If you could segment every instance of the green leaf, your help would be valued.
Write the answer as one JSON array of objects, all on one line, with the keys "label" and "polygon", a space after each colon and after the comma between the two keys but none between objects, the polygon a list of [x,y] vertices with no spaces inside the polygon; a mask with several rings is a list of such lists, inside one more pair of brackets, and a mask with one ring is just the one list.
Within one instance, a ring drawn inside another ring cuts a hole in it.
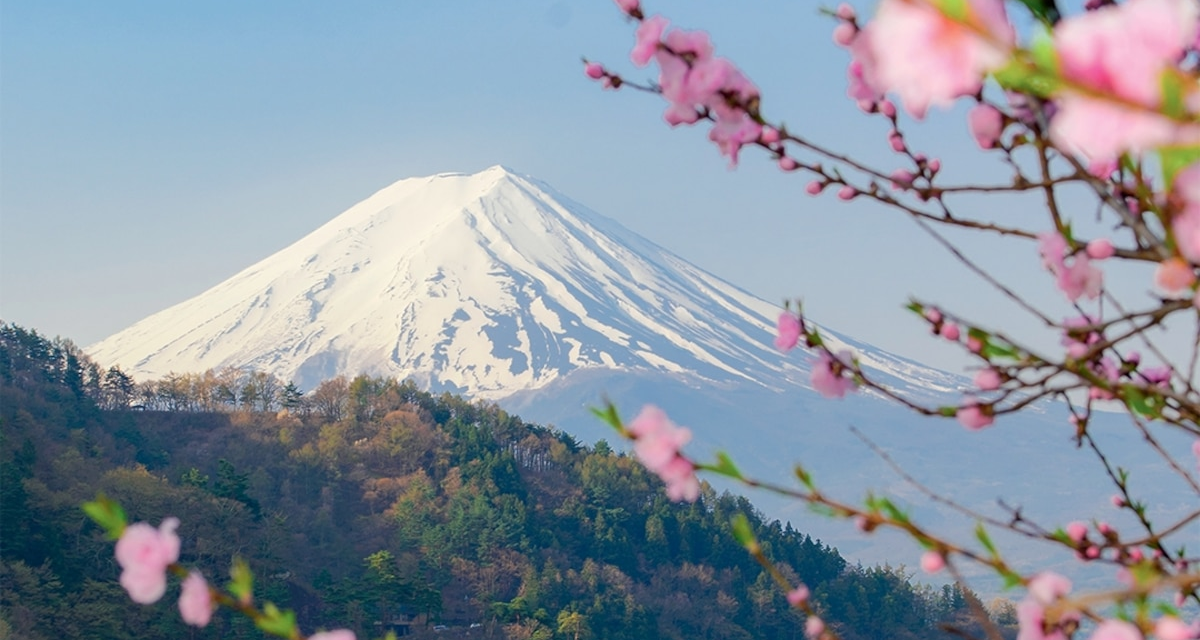
[{"label": "green leaf", "polygon": [[1002,570],[1000,573],[1003,580],[1003,588],[1007,590],[1023,584],[1023,581],[1020,575],[1008,570]]},{"label": "green leaf", "polygon": [[878,507],[892,520],[899,523],[905,523],[909,522],[909,517],[887,498],[881,498],[877,500]]},{"label": "green leaf", "polygon": [[731,521],[732,531],[735,539],[744,547],[755,554],[759,549],[759,545],[753,532],[750,523],[744,514],[739,513],[734,515]]},{"label": "green leaf", "polygon": [[247,563],[239,557],[235,557],[232,565],[230,574],[232,579],[228,586],[228,590],[232,594],[241,602],[247,603],[251,601],[253,596],[253,575]]},{"label": "green leaf", "polygon": [[281,611],[272,603],[266,603],[263,609],[262,615],[255,620],[256,626],[263,631],[269,634],[285,638],[294,638],[299,636],[296,624],[295,615],[291,610]]},{"label": "green leaf", "polygon": [[1040,73],[1056,80],[1059,75],[1059,62],[1058,57],[1051,34],[1044,26],[1036,29],[1031,39],[1029,51],[1032,61]]},{"label": "green leaf", "polygon": [[722,451],[718,451],[716,455],[718,463],[713,466],[704,466],[708,469],[721,475],[736,479],[743,479],[743,476],[729,455]]},{"label": "green leaf", "polygon": [[1165,114],[1174,119],[1181,119],[1186,117],[1188,112],[1185,97],[1190,90],[1195,91],[1196,80],[1188,78],[1183,74],[1167,69],[1160,74],[1160,81],[1163,97],[1162,109]]},{"label": "green leaf", "polygon": [[827,517],[834,518],[839,517],[839,512],[827,505],[816,503],[809,503],[807,509],[813,513]]},{"label": "green leaf", "polygon": [[127,525],[126,515],[122,507],[115,501],[100,493],[94,501],[87,502],[81,505],[82,510],[98,525],[105,530],[107,537],[111,540],[119,539]]},{"label": "green leaf", "polygon": [[1026,6],[1034,17],[1046,24],[1051,25],[1057,22],[1062,18],[1054,0],[1019,0],[1022,4]]},{"label": "green leaf", "polygon": [[997,557],[998,555],[997,550],[982,524],[983,523],[977,523],[975,530],[976,537],[984,548],[989,552],[992,557]]},{"label": "green leaf", "polygon": [[798,480],[807,488],[811,491],[815,491],[815,484],[810,473],[805,469],[799,465],[794,466],[794,472]]},{"label": "green leaf", "polygon": [[1158,403],[1155,398],[1146,396],[1139,388],[1133,385],[1127,385],[1122,388],[1122,396],[1125,400],[1127,405],[1136,413],[1143,416],[1153,418],[1158,416],[1159,410],[1154,406]]},{"label": "green leaf", "polygon": [[919,315],[924,315],[924,307],[919,302],[913,301],[907,304],[905,308]]},{"label": "green leaf", "polygon": [[611,426],[623,435],[625,434],[625,429],[614,404],[607,400],[603,408],[592,407],[590,410],[594,415]]},{"label": "green leaf", "polygon": [[937,9],[944,15],[955,21],[964,22],[968,20],[970,16],[970,12],[966,0],[937,0]]},{"label": "green leaf", "polygon": [[958,407],[954,406],[943,406],[938,408],[938,412],[940,416],[947,417],[955,417],[958,411]]},{"label": "green leaf", "polygon": [[984,343],[980,353],[987,359],[999,358],[1018,359],[1019,355],[1018,351],[1010,346],[997,344],[990,341]]},{"label": "green leaf", "polygon": [[1169,147],[1158,149],[1165,183],[1169,186],[1173,186],[1175,178],[1179,172],[1200,160],[1200,145],[1191,145],[1193,146]]}]

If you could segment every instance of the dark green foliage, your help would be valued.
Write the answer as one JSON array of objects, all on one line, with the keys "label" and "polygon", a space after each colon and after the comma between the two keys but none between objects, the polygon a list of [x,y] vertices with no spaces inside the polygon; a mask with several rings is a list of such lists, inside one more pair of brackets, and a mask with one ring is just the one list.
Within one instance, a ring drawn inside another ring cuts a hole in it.
[{"label": "dark green foliage", "polygon": [[785,524],[766,522],[745,498],[706,491],[692,506],[668,503],[657,479],[603,442],[591,450],[561,432],[526,423],[495,406],[421,392],[410,383],[364,377],[324,382],[308,397],[253,372],[175,376],[146,386],[155,402],[183,411],[130,410],[130,386],[119,369],[100,370],[70,343],[0,324],[0,633],[20,638],[261,638],[248,622],[223,612],[203,631],[184,627],[174,606],[177,586],[157,606],[135,606],[119,587],[111,543],[78,509],[100,490],[123,505],[131,522],[180,517],[183,561],[224,584],[233,556],[244,558],[255,573],[255,598],[295,610],[303,630],[349,626],[365,639],[393,630],[434,637],[431,624],[449,625],[443,637],[583,640],[795,638],[802,620],[787,607],[783,595],[733,538],[729,522],[742,512],[769,555],[815,590],[816,601],[846,639],[939,637],[939,622],[968,626],[969,591],[914,588],[900,570],[851,567],[832,549]]}]

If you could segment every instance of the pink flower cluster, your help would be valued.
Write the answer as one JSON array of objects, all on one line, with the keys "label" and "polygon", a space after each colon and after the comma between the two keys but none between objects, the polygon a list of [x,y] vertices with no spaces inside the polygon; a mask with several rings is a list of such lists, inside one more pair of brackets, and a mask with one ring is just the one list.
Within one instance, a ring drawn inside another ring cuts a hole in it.
[{"label": "pink flower cluster", "polygon": [[[1170,220],[1171,229],[1178,252],[1190,265],[1178,259],[1170,259],[1164,262],[1155,278],[1161,289],[1167,289],[1169,293],[1178,294],[1190,288],[1196,281],[1193,265],[1200,265],[1200,163],[1195,163],[1182,170],[1176,175],[1170,199],[1175,209]],[[1200,307],[1200,297],[1193,297],[1194,303]]]},{"label": "pink flower cluster", "polygon": [[[1128,0],[1064,19],[1054,30],[1054,44],[1062,74],[1068,82],[1056,97],[1058,110],[1051,123],[1051,136],[1057,145],[1079,151],[1093,161],[1113,160],[1123,152],[1136,152],[1170,144],[1194,144],[1200,141],[1200,126],[1180,124],[1154,112],[1162,107],[1163,74],[1173,69],[1188,48],[1196,42],[1200,9],[1194,0]],[[1194,91],[1186,99],[1194,110],[1200,92]]]},{"label": "pink flower cluster", "polygon": [[[1044,266],[1055,276],[1058,288],[1066,295],[1069,300],[1074,301],[1085,294],[1090,300],[1098,297],[1103,286],[1103,273],[1091,263],[1092,251],[1070,256],[1068,243],[1062,235],[1055,231],[1050,231],[1039,236],[1039,251],[1042,257]],[[1100,250],[1099,244],[1095,255],[1107,257],[1112,254]],[[1068,265],[1068,257],[1072,258]]]},{"label": "pink flower cluster", "polygon": [[853,379],[845,376],[846,368],[842,363],[850,363],[853,356],[847,351],[843,350],[837,354],[836,360],[826,351],[822,351],[818,354],[818,358],[812,367],[810,380],[813,388],[826,398],[841,398],[857,387]]},{"label": "pink flower cluster", "polygon": [[777,322],[777,333],[774,344],[776,348],[784,352],[789,351],[797,346],[802,330],[801,324],[798,317],[794,314],[785,310],[779,316]]},{"label": "pink flower cluster", "polygon": [[639,460],[647,469],[661,478],[666,485],[666,492],[669,498],[675,501],[694,502],[699,496],[700,487],[693,463],[679,454],[680,450],[691,438],[691,430],[676,426],[659,407],[647,404],[627,428],[634,439],[634,451]]},{"label": "pink flower cluster", "polygon": [[152,604],[162,597],[166,589],[168,567],[178,560],[181,542],[175,532],[179,524],[177,518],[165,518],[157,530],[148,524],[141,522],[127,526],[115,546],[115,558],[123,570],[119,581],[135,602],[142,604]]},{"label": "pink flower cluster", "polygon": [[1027,596],[1017,607],[1019,629],[1017,640],[1067,640],[1071,635],[1063,629],[1073,631],[1080,618],[1078,613],[1068,612],[1059,616],[1057,620],[1046,621],[1046,609],[1071,591],[1071,580],[1052,572],[1042,572],[1031,578],[1027,586],[1028,590]]},{"label": "pink flower cluster", "polygon": [[948,106],[959,97],[973,95],[979,91],[985,74],[1004,65],[1010,56],[1016,36],[1005,14],[1003,0],[968,0],[964,1],[965,15],[962,20],[951,19],[939,9],[938,3],[927,0],[882,0],[873,21],[850,38],[846,35],[839,37],[838,42],[847,41],[853,58],[849,69],[851,97],[863,103],[877,102],[887,93],[896,92],[907,111],[915,118],[923,118],[930,106]]},{"label": "pink flower cluster", "polygon": [[181,592],[179,600],[179,607],[182,619],[188,624],[199,627],[204,627],[209,623],[214,610],[212,596],[209,588],[201,573],[193,570],[181,584]]},{"label": "pink flower cluster", "polygon": [[636,32],[636,42],[630,56],[635,65],[644,66],[654,59],[660,67],[659,84],[663,95],[670,103],[663,116],[670,125],[693,124],[699,120],[703,112],[707,112],[715,122],[708,136],[735,166],[741,146],[759,141],[764,129],[745,109],[760,96],[757,87],[728,59],[714,56],[712,43],[707,33],[702,31],[668,30],[669,21],[658,15],[643,19]]}]

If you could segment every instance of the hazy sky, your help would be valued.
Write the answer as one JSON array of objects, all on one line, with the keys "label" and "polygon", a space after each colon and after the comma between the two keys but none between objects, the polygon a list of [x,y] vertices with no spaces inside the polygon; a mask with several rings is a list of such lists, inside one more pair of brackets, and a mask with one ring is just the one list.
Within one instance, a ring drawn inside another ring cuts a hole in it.
[{"label": "hazy sky", "polygon": [[[298,239],[364,197],[400,178],[505,165],[534,176],[701,266],[771,301],[802,295],[813,314],[835,328],[910,357],[945,366],[957,359],[900,309],[911,293],[944,301],[974,318],[1032,327],[907,220],[872,206],[804,195],[805,178],[780,173],[769,158],[750,150],[737,171],[730,171],[699,128],[670,129],[662,122],[659,98],[629,91],[606,92],[582,75],[581,55],[605,62],[639,80],[651,75],[627,62],[633,31],[609,0],[256,2],[174,2],[5,0],[0,20],[0,318],[89,345],[158,310],[189,298]],[[885,167],[900,166],[886,146],[884,122],[864,117],[844,96],[846,55],[830,41],[831,22],[808,0],[755,1],[657,0],[646,5],[684,26],[708,28],[720,53],[734,59],[765,92],[764,110],[818,141],[866,157]],[[917,147],[945,159],[950,174],[976,178],[995,162],[974,151],[959,109],[916,131]],[[1029,242],[986,246],[985,262],[1066,314]],[[1025,205],[987,201],[975,206],[1005,208],[996,215],[1020,217]]]}]

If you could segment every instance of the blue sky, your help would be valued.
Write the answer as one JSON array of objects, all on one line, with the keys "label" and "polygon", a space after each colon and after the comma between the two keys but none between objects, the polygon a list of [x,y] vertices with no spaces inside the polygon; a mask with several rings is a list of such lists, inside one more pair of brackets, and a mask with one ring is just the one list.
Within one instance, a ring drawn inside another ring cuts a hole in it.
[{"label": "blue sky", "polygon": [[[934,342],[900,309],[911,293],[948,302],[971,316],[1032,328],[904,218],[865,204],[804,195],[805,178],[781,174],[770,159],[751,150],[733,172],[697,128],[669,129],[662,121],[657,98],[628,91],[606,92],[582,76],[581,56],[589,56],[640,80],[651,76],[627,62],[633,31],[609,0],[258,2],[69,2],[8,0],[0,10],[0,318],[89,344],[204,290],[308,233],[365,196],[397,179],[448,171],[474,171],[499,163],[530,174],[701,266],[771,301],[802,295],[814,315],[836,328],[907,356],[946,367],[958,362],[952,351]],[[765,110],[821,142],[894,168],[883,121],[866,118],[844,97],[845,54],[830,41],[831,23],[808,1],[767,0],[751,3],[663,0],[646,4],[684,27],[709,29],[720,53],[734,59],[765,92]],[[977,178],[996,163],[974,151],[959,108],[914,131],[920,149],[945,159],[948,173]],[[1012,282],[1031,283],[1035,298],[1065,312],[1029,243],[969,243]],[[988,200],[970,207],[1013,206]]]}]

